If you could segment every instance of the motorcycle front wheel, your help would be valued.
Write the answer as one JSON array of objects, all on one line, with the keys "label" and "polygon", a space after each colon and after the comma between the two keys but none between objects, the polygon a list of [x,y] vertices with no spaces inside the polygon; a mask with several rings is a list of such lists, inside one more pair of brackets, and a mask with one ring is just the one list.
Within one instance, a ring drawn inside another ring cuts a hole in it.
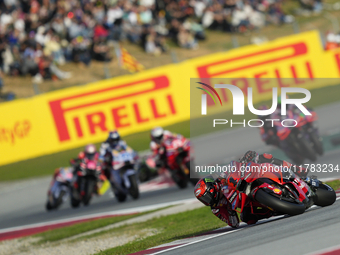
[{"label": "motorcycle front wheel", "polygon": [[85,206],[89,205],[91,199],[93,194],[96,183],[96,180],[93,178],[86,178],[85,183],[85,193],[82,199]]},{"label": "motorcycle front wheel", "polygon": [[137,179],[136,175],[130,175],[128,178],[130,182],[130,185],[129,192],[133,199],[138,199],[139,197],[139,189],[137,181]]},{"label": "motorcycle front wheel", "polygon": [[186,188],[188,183],[188,179],[186,175],[180,170],[174,171],[176,170],[171,170],[170,169],[172,178],[177,185],[180,189],[184,189]]},{"label": "motorcycle front wheel", "polygon": [[313,131],[309,133],[310,139],[313,144],[313,147],[317,154],[320,154],[318,155],[322,156],[324,152],[322,141],[322,140],[316,133],[316,132]]},{"label": "motorcycle front wheel", "polygon": [[196,184],[200,179],[201,178],[190,178],[190,174],[191,168],[190,169],[191,165],[194,169],[194,162],[193,160],[191,161],[186,163],[186,167],[189,169],[189,173],[188,177],[190,182],[194,187]]},{"label": "motorcycle front wheel", "polygon": [[303,155],[307,158],[312,161],[315,161],[317,157],[316,158],[316,153],[312,147],[313,145],[311,144],[305,139],[301,137],[300,139],[298,136],[298,142],[301,147],[302,151],[301,150],[302,155]]},{"label": "motorcycle front wheel", "polygon": [[78,192],[75,188],[72,188],[71,193],[71,207],[74,208],[78,208],[81,202],[82,201],[78,198],[75,197],[79,197]]},{"label": "motorcycle front wheel", "polygon": [[45,207],[47,211],[51,211],[53,208],[54,210],[54,208],[50,202],[51,201],[47,201]]},{"label": "motorcycle front wheel", "polygon": [[302,203],[296,203],[292,201],[290,203],[289,199],[285,200],[281,199],[261,189],[260,189],[256,192],[255,196],[255,200],[264,205],[273,211],[285,214],[291,215],[291,216],[300,214],[304,213],[305,209],[305,205]]},{"label": "motorcycle front wheel", "polygon": [[316,197],[314,200],[314,204],[322,207],[332,205],[336,200],[336,194],[333,188],[326,184],[322,183],[320,183],[318,189],[315,191]]}]

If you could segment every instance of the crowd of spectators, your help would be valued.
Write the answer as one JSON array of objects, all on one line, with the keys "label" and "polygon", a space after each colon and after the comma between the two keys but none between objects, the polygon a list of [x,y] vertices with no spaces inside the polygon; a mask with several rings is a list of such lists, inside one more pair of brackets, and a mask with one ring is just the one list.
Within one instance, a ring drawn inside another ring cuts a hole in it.
[{"label": "crowd of spectators", "polygon": [[220,30],[228,32],[242,32],[262,27],[268,23],[280,24],[291,21],[282,10],[282,0],[1,0],[0,5],[0,68],[10,75],[24,75],[29,74],[41,79],[62,79],[70,77],[69,73],[61,71],[58,67],[68,61],[72,61],[89,65],[92,59],[100,61],[111,61],[113,52],[114,42],[121,41],[128,41],[140,45],[148,53],[157,55],[167,51],[166,39],[172,40],[180,47],[191,49],[198,49],[198,40],[205,40],[206,36],[204,29]]}]

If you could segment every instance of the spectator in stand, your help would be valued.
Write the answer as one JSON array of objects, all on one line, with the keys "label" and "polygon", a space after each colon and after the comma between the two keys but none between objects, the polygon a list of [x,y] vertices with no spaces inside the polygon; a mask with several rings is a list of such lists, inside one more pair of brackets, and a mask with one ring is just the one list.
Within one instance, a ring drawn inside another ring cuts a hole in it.
[{"label": "spectator in stand", "polygon": [[339,48],[339,43],[337,41],[337,36],[333,33],[328,33],[326,37],[326,43],[325,50],[333,50]]},{"label": "spectator in stand", "polygon": [[73,61],[77,63],[82,63],[86,65],[87,66],[89,65],[91,61],[90,48],[90,43],[89,39],[85,38],[84,37],[79,35],[80,36],[78,36],[72,40],[72,44],[73,52],[72,50]]},{"label": "spectator in stand", "polygon": [[103,61],[107,62],[111,60],[112,58],[112,56],[110,52],[110,48],[107,43],[106,38],[107,37],[101,36],[97,36],[99,37],[94,37],[94,41],[92,47],[92,58],[98,61]]},{"label": "spectator in stand", "polygon": [[[263,27],[266,22],[279,25],[288,20],[282,9],[282,0],[166,0],[162,1],[150,0],[51,0],[6,0],[0,2],[0,68],[10,75],[40,75],[47,78],[55,76],[62,78],[70,76],[58,69],[57,65],[62,65],[67,61],[81,62],[89,66],[92,58],[101,61],[108,61],[112,59],[111,41],[121,41],[128,40],[132,43],[140,44],[147,53],[158,55],[167,51],[166,38],[170,38],[181,47],[191,49],[198,48],[198,41],[206,38],[203,28],[232,32],[237,31],[242,33],[255,28]],[[322,8],[321,0],[302,0],[318,11]]]}]

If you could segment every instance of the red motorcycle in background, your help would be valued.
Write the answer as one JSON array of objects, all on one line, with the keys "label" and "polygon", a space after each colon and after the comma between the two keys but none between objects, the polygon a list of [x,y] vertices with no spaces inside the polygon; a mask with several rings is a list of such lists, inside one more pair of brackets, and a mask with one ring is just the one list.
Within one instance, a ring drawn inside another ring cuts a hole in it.
[{"label": "red motorcycle in background", "polygon": [[[316,124],[318,117],[316,113],[312,111],[312,115],[306,115],[302,114],[292,111],[288,111],[287,119],[293,119],[296,121],[297,125],[294,127],[283,127],[280,121],[274,122],[277,129],[277,135],[280,141],[285,141],[285,146],[281,146],[283,150],[288,152],[287,155],[294,155],[294,162],[298,164],[302,164],[305,158],[315,162],[317,154],[322,155],[323,153],[323,149],[322,138],[319,136],[318,131]],[[286,125],[290,125],[289,124],[286,120]],[[291,124],[293,126],[293,120]],[[280,143],[281,145],[284,143]]]},{"label": "red motorcycle in background", "polygon": [[194,185],[197,183],[198,179],[194,178],[190,178],[190,166],[195,161],[191,158],[190,153],[190,140],[183,137],[183,138],[174,139],[170,141],[165,142],[165,150],[167,161],[167,168],[169,169],[172,178],[177,185],[181,188],[186,188],[189,181]]},{"label": "red motorcycle in background", "polygon": [[[309,109],[312,115],[304,115],[297,109],[289,109],[287,112],[287,116],[283,118],[282,116],[277,113],[265,116],[257,116],[265,123],[260,129],[261,138],[266,144],[270,144],[276,146],[285,152],[285,153],[294,163],[298,165],[302,164],[305,159],[315,161],[317,157],[317,154],[321,156],[324,152],[322,140],[319,134],[318,128],[316,124],[318,119],[317,113]],[[266,121],[266,119],[274,119],[274,125],[270,122]],[[262,106],[261,109],[269,109],[265,106]],[[281,121],[285,121],[285,126],[282,125]],[[290,124],[288,118],[293,120]]]},{"label": "red motorcycle in background", "polygon": [[320,181],[314,177],[308,177],[303,180],[296,175],[290,170],[282,170],[280,167],[267,163],[258,164],[253,162],[248,163],[246,166],[239,162],[233,161],[227,166],[234,171],[223,173],[227,176],[220,176],[226,179],[229,185],[222,187],[222,192],[231,204],[233,210],[241,213],[246,209],[255,214],[263,214],[263,212],[257,212],[258,207],[262,208],[264,207],[272,211],[273,215],[278,215],[282,214],[295,215],[301,214],[313,205],[324,206],[332,205],[336,199],[336,193],[330,186]]},{"label": "red motorcycle in background", "polygon": [[138,177],[140,182],[144,182],[148,181],[157,176],[158,176],[158,173],[154,156],[151,154],[143,156],[139,159],[137,167]]},{"label": "red motorcycle in background", "polygon": [[74,181],[71,186],[71,206],[75,208],[79,206],[81,202],[86,206],[89,204],[93,194],[99,194],[99,190],[98,183],[103,182],[107,179],[102,173],[102,168],[96,156],[94,159],[90,159],[86,158],[82,159],[79,165],[75,171],[75,177]]}]

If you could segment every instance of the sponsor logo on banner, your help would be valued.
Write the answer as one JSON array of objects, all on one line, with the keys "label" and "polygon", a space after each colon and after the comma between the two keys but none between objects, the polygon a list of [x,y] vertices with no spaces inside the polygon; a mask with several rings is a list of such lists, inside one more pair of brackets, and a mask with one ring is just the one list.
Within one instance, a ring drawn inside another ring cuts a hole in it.
[{"label": "sponsor logo on banner", "polygon": [[[69,88],[44,94],[34,97],[1,104],[0,107],[3,117],[0,121],[0,150],[5,153],[0,159],[0,165],[79,147],[87,143],[97,142],[105,138],[108,131],[115,128],[119,129],[123,136],[150,129],[154,126],[161,125],[170,125],[177,122],[191,119],[188,80],[195,77],[202,83],[209,85],[215,89],[220,96],[214,101],[207,92],[206,104],[208,113],[220,112],[233,109],[232,95],[228,89],[215,87],[215,84],[224,84],[237,86],[247,96],[249,86],[252,87],[254,103],[272,98],[272,87],[277,87],[279,91],[287,87],[302,87],[308,90],[329,85],[315,83],[319,77],[329,77],[338,78],[340,74],[340,50],[324,51],[317,31],[311,31],[278,39],[262,45],[252,45],[229,51],[188,60],[176,64],[148,70],[136,74],[113,78],[79,87]],[[227,76],[228,81],[211,83],[212,79],[220,79]],[[216,96],[210,89],[203,85],[198,85],[203,89]],[[292,78],[289,84],[284,78]],[[201,116],[198,108],[197,117]],[[275,85],[271,84],[273,77]],[[334,82],[333,86],[340,83]]]},{"label": "sponsor logo on banner", "polygon": [[31,128],[31,124],[29,120],[24,120],[20,121],[16,121],[11,127],[4,127],[0,126],[0,144],[3,143],[9,143],[13,145],[19,140],[21,139],[25,139],[29,134]]},{"label": "sponsor logo on banner", "polygon": [[[258,80],[258,88],[260,92],[265,90],[261,87],[265,84],[259,80],[268,75],[268,67],[276,62],[280,62],[286,60],[294,59],[308,54],[308,47],[305,42],[300,42],[298,43],[290,44],[258,51],[248,54],[243,54],[236,57],[226,59],[199,66],[197,68],[198,73],[202,80],[209,80],[209,78],[218,77],[233,77],[233,73],[243,71],[247,72],[251,69],[264,66],[264,71],[259,73],[255,73],[253,77]],[[278,68],[274,68],[274,76],[270,77],[276,78],[280,87],[288,86],[283,83],[281,72],[283,71]],[[297,84],[304,82],[298,78],[297,67],[291,63],[290,68],[291,75]],[[305,61],[304,67],[308,73],[308,78],[313,79],[314,77],[310,61]],[[244,82],[244,78],[236,78],[233,82]]]},{"label": "sponsor logo on banner", "polygon": [[[84,129],[89,130],[91,134],[95,134],[99,132],[106,133],[109,129],[109,125],[121,130],[132,125],[127,119],[133,119],[135,123],[142,124],[151,120],[164,118],[168,117],[168,111],[173,115],[177,114],[172,95],[168,94],[163,97],[160,93],[170,86],[167,76],[163,75],[137,81],[113,86],[103,89],[68,97],[61,98],[57,100],[50,101],[49,103],[58,135],[59,141],[62,142],[71,140],[70,130],[74,129],[78,138],[84,137]],[[131,98],[154,92],[159,93],[157,97],[155,96],[141,103],[132,102]],[[76,114],[71,120],[67,120],[67,115],[82,108],[81,116]],[[105,110],[93,112],[92,108],[98,105],[102,105],[105,109],[109,109],[110,115]],[[158,111],[158,104],[165,104],[168,109],[167,113]],[[141,111],[141,104],[148,105],[150,111],[146,114]],[[105,99],[95,100],[90,99],[93,95],[97,96],[104,95],[109,95]],[[128,116],[126,112],[126,107],[132,107],[133,116]],[[68,107],[63,105],[71,103],[72,106]],[[82,118],[87,121],[80,123]],[[126,104],[131,101],[131,106]],[[72,101],[78,102],[72,105]],[[143,86],[147,84],[150,86]]]}]

